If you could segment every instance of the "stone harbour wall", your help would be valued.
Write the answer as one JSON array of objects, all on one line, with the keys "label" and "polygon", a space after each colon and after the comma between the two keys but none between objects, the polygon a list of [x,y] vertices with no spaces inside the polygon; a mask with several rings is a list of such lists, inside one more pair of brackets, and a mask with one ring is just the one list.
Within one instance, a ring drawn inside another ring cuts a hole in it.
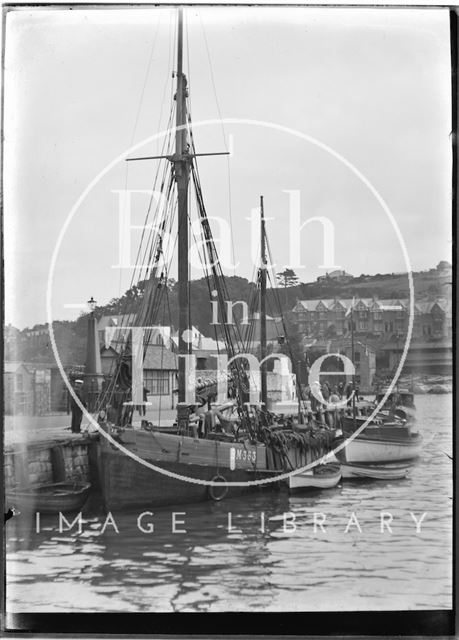
[{"label": "stone harbour wall", "polygon": [[88,451],[88,445],[74,445],[69,447],[64,448],[65,474],[66,479],[71,480],[80,480],[87,481],[90,477],[90,467]]},{"label": "stone harbour wall", "polygon": [[5,489],[8,490],[14,487],[25,487],[70,480],[90,481],[92,476],[90,448],[95,445],[94,440],[68,440],[70,441],[43,443],[44,442],[15,445],[6,448],[4,459],[4,469]]}]

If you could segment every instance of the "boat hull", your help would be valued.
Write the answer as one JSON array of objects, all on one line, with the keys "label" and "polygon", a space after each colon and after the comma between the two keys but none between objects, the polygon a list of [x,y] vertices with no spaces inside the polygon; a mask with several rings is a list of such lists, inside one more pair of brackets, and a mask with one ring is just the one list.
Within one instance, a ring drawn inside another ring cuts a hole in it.
[{"label": "boat hull", "polygon": [[410,472],[413,466],[412,464],[389,464],[385,465],[361,464],[349,464],[341,464],[342,474],[343,479],[364,479],[387,480],[393,480],[406,478]]},{"label": "boat hull", "polygon": [[88,497],[91,486],[89,483],[84,483],[62,482],[48,485],[43,485],[35,487],[31,487],[26,490],[14,490],[7,492],[6,501],[8,505],[12,505],[23,511],[32,511],[44,513],[74,512],[81,510]]},{"label": "boat hull", "polygon": [[264,446],[203,440],[169,434],[126,431],[123,436],[124,446],[144,461],[159,467],[163,470],[180,476],[185,479],[178,479],[145,466],[102,438],[99,444],[99,472],[104,503],[107,510],[125,510],[131,508],[164,506],[186,504],[212,499],[218,500],[243,494],[256,487],[246,486],[239,487],[213,486],[190,481],[186,479],[210,482],[251,482],[269,473],[266,467],[266,451]]},{"label": "boat hull", "polygon": [[290,490],[298,490],[310,488],[326,489],[336,487],[341,478],[341,468],[339,464],[330,463],[332,464],[321,465],[313,469],[312,472],[307,472],[293,475],[289,477],[289,486]]},{"label": "boat hull", "polygon": [[406,461],[415,459],[420,455],[422,444],[422,436],[419,434],[413,434],[405,440],[399,440],[381,439],[362,436],[359,436],[348,442],[345,448],[340,452],[344,458],[343,462],[356,463],[386,463]]}]

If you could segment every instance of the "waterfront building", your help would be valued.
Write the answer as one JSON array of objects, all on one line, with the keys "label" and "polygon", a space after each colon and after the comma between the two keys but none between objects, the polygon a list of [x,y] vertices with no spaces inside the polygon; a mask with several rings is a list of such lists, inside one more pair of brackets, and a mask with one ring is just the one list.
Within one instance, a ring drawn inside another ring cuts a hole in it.
[{"label": "waterfront building", "polygon": [[33,374],[23,363],[17,362],[4,362],[4,410],[7,415],[15,414],[30,415],[33,410]]},{"label": "waterfront building", "polygon": [[[452,345],[450,341],[440,340],[435,341],[412,341],[403,368],[403,372],[408,374],[428,374],[451,375],[453,362]],[[381,347],[381,352],[387,357],[388,367],[390,371],[395,371],[398,366],[403,353],[404,341],[394,342],[392,341],[385,344]]]}]

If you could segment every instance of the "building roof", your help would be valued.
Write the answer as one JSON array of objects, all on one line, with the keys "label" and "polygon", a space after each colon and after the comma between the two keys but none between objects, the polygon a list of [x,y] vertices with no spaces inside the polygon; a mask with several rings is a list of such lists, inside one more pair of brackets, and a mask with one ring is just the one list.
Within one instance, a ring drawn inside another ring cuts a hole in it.
[{"label": "building roof", "polygon": [[435,307],[439,309],[444,313],[447,311],[450,305],[446,299],[439,299],[432,301],[423,301],[415,303],[415,312],[417,311],[422,314],[430,314]]},{"label": "building roof", "polygon": [[[157,345],[149,345],[147,348],[144,360],[143,369],[166,370],[174,371],[178,370],[178,356],[165,346]],[[106,348],[102,346],[101,353],[101,358],[117,358],[117,351],[112,347]]]},{"label": "building roof", "polygon": [[315,311],[319,305],[324,307],[328,310],[332,310],[336,305],[344,307],[348,311],[354,303],[354,308],[361,302],[368,308],[376,302],[373,298],[326,298],[328,299],[305,300],[298,300],[297,304],[295,308],[299,305],[305,310],[310,311]]},{"label": "building roof", "polygon": [[[205,351],[209,354],[213,353],[224,352],[226,351],[226,347],[223,341],[218,341],[210,337],[204,336],[197,328],[193,326],[192,329],[193,333],[193,337],[192,346],[193,350]],[[178,348],[178,332],[175,332],[171,339],[174,345]]]},{"label": "building roof", "polygon": [[344,270],[334,270],[318,277],[317,280],[321,280],[329,278],[340,278],[344,277],[348,278],[352,278],[354,277],[352,274],[348,273]]},{"label": "building roof", "polygon": [[28,373],[30,373],[26,366],[22,363],[20,362],[6,362],[5,360],[4,365],[4,373],[17,373],[22,367]]},{"label": "building roof", "polygon": [[103,330],[107,327],[115,327],[132,326],[135,319],[135,314],[131,313],[132,314],[114,315],[105,315],[100,318],[97,322],[97,327],[98,331]]},{"label": "building roof", "polygon": [[173,352],[166,348],[158,345],[149,345],[145,355],[143,367],[144,369],[167,370],[178,370],[178,357]]},{"label": "building roof", "polygon": [[[319,306],[328,310],[333,310],[335,306],[341,305],[349,312],[352,306],[356,310],[363,308],[386,311],[396,311],[402,309],[409,312],[410,303],[408,299],[404,298],[396,299],[387,299],[367,298],[331,298],[307,300],[298,300],[293,310],[297,312],[304,310],[307,311],[316,311]],[[436,306],[445,312],[449,312],[451,308],[451,301],[445,298],[437,298],[436,300],[415,302],[415,312],[425,314],[431,313],[432,309]]]}]

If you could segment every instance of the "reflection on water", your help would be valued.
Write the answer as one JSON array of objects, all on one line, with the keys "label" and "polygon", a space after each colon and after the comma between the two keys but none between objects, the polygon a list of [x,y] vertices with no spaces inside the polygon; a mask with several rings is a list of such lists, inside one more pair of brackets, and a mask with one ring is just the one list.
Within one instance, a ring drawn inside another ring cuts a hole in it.
[{"label": "reflection on water", "polygon": [[7,523],[7,609],[12,612],[29,611],[290,611],[376,609],[430,609],[451,607],[452,578],[451,561],[452,462],[446,454],[452,455],[452,396],[417,396],[418,425],[424,436],[423,455],[408,479],[399,481],[347,481],[331,490],[288,495],[287,491],[266,491],[233,500],[172,507],[141,515],[141,511],[114,515],[111,521],[100,508],[84,514],[81,534],[76,529],[59,531],[58,516],[42,516],[38,534],[34,517],[23,514]]}]

